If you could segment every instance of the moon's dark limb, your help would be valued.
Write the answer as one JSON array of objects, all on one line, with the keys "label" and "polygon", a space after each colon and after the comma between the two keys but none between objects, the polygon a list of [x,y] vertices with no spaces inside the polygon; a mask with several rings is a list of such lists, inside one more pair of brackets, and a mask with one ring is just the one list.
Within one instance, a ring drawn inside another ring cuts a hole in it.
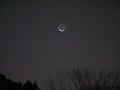
[{"label": "moon's dark limb", "polygon": [[58,30],[62,32],[64,32],[66,29],[66,25],[65,24],[61,24],[58,26]]}]

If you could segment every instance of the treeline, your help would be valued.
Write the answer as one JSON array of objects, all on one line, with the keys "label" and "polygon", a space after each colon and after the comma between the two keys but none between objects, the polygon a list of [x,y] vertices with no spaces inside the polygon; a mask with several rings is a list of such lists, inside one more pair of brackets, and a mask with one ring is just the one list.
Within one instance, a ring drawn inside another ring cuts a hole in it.
[{"label": "treeline", "polygon": [[78,68],[75,68],[67,72],[62,73],[58,72],[56,77],[51,78],[47,80],[47,83],[46,86],[47,84],[46,88],[47,86],[46,90],[120,90],[120,72],[106,72],[102,70],[100,71],[95,71],[97,72],[90,71],[86,69],[81,69],[77,67]]},{"label": "treeline", "polygon": [[81,69],[77,67],[78,68],[75,68],[67,72],[61,73],[63,72],[58,72],[56,76],[50,78],[45,81],[46,82],[43,88],[42,89],[38,87],[36,82],[32,82],[28,80],[23,84],[20,82],[15,82],[7,78],[6,77],[5,75],[1,74],[0,75],[0,90],[43,90],[44,87],[44,90],[120,90],[120,72],[105,72],[101,70],[102,71],[93,72],[92,70],[92,72],[86,69]]},{"label": "treeline", "polygon": [[36,82],[33,82],[32,84],[32,82],[28,80],[23,84],[20,82],[16,82],[11,80],[7,78],[6,77],[5,75],[1,74],[0,75],[0,90],[41,90],[38,86]]}]

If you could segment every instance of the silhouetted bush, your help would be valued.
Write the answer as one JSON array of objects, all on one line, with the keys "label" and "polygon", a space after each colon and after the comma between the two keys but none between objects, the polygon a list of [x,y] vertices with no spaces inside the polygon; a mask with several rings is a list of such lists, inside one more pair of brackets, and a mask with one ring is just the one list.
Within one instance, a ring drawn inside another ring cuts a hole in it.
[{"label": "silhouetted bush", "polygon": [[32,81],[27,80],[25,84],[21,85],[23,84],[20,82],[15,82],[7,78],[6,77],[5,75],[1,74],[0,75],[0,90],[40,90],[38,87],[36,82],[32,83],[30,82]]}]

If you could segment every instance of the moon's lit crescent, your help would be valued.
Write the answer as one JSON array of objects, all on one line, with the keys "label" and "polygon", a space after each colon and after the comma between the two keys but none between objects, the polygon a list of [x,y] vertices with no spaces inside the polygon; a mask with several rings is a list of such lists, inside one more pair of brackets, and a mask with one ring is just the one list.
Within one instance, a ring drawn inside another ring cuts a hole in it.
[{"label": "moon's lit crescent", "polygon": [[61,24],[58,26],[58,30],[62,32],[63,32],[67,29],[66,28],[65,24]]},{"label": "moon's lit crescent", "polygon": [[66,30],[59,28],[58,29],[59,31],[64,32]]}]

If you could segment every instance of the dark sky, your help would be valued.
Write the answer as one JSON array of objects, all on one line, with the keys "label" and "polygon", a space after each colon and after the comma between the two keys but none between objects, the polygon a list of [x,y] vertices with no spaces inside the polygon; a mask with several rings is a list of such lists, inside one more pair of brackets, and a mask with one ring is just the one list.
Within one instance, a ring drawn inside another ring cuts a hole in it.
[{"label": "dark sky", "polygon": [[[120,44],[119,40],[120,36],[120,2],[116,0],[106,2],[105,0],[94,1],[88,0],[90,1],[82,0],[84,1],[78,0],[80,1],[70,0],[69,1],[63,0],[64,1],[58,0],[29,0],[31,1],[23,0],[25,1],[18,0],[14,1],[8,0],[8,1],[4,0],[0,2],[0,72],[15,80],[23,81],[27,79],[33,80],[37,80],[38,82],[44,78],[58,71],[64,71],[68,69],[77,65],[80,65],[87,68],[96,69],[100,68],[107,69],[119,70],[120,62]],[[62,32],[58,31],[57,27],[63,23],[66,25],[66,31],[62,33]]]}]

